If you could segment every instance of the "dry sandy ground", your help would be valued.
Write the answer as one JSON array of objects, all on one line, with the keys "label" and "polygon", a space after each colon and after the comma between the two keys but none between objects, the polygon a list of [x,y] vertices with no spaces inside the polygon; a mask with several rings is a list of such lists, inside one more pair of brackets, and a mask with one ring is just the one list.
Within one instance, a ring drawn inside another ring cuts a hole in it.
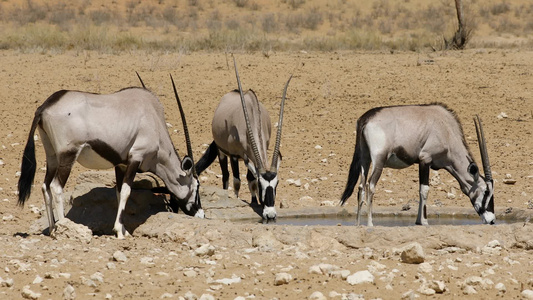
[{"label": "dry sandy ground", "polygon": [[[44,149],[37,143],[38,168],[34,191],[25,208],[17,207],[16,187],[22,152],[35,109],[54,91],[67,88],[107,94],[128,86],[139,86],[134,72],[138,71],[149,88],[159,96],[165,108],[172,138],[180,153],[186,153],[177,107],[172,96],[168,72],[173,74],[185,107],[197,159],[211,141],[210,122],[219,97],[236,87],[231,58],[222,53],[168,54],[136,52],[113,55],[89,52],[54,54],[25,54],[14,51],[1,51],[0,82],[2,99],[0,145],[1,175],[0,191],[2,223],[0,230],[1,297],[10,299],[40,295],[40,299],[58,299],[72,286],[78,299],[93,298],[136,299],[201,295],[224,299],[243,297],[293,299],[309,298],[316,291],[328,298],[355,297],[393,299],[431,293],[427,288],[435,280],[447,286],[441,297],[518,298],[524,290],[533,290],[533,239],[531,223],[493,226],[436,226],[399,228],[311,227],[244,225],[218,220],[196,220],[179,215],[162,213],[152,217],[126,240],[117,240],[110,236],[94,236],[89,243],[77,240],[58,241],[47,236],[30,234],[29,226],[41,216],[31,211],[31,207],[42,208],[42,198],[39,187],[44,175]],[[442,102],[454,109],[462,121],[467,141],[476,160],[480,163],[472,117],[478,113],[483,119],[496,187],[495,199],[498,216],[509,210],[531,212],[527,203],[533,201],[533,106],[532,89],[533,51],[477,49],[457,52],[419,53],[271,53],[270,58],[259,54],[237,54],[243,88],[253,88],[276,120],[283,86],[290,74],[295,74],[288,91],[281,149],[283,156],[277,202],[288,208],[319,207],[325,201],[337,202],[343,190],[353,151],[356,119],[365,111],[375,106]],[[417,167],[404,170],[386,170],[377,187],[374,207],[400,211],[403,205],[418,198]],[[475,213],[468,199],[459,190],[458,185],[448,173],[432,172],[433,184],[429,194],[429,214],[441,208],[463,208]],[[308,269],[321,263],[331,264],[350,272],[368,271],[375,277],[373,283],[351,285],[339,275],[311,274]],[[412,242],[420,242],[425,253],[425,265],[402,263],[398,249]],[[220,186],[220,170],[216,162],[202,177],[202,186]],[[289,273],[293,278],[286,284],[274,285],[277,273]],[[77,164],[66,187],[71,190],[83,168]],[[119,250],[128,258],[124,263],[112,258]],[[506,175],[517,181],[514,185],[503,184]],[[241,198],[248,200],[249,194],[244,183]],[[289,184],[287,179],[300,180],[301,186]],[[202,254],[198,248],[214,250]]]}]

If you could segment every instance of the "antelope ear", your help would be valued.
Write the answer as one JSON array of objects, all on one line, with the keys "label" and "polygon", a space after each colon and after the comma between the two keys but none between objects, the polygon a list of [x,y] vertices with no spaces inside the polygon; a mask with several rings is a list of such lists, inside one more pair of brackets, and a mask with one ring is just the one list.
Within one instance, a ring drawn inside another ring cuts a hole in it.
[{"label": "antelope ear", "polygon": [[468,167],[467,170],[474,178],[474,181],[477,181],[479,177],[479,170],[477,166],[473,161]]},{"label": "antelope ear", "polygon": [[187,175],[191,174],[192,170],[192,169],[194,166],[193,160],[188,156],[185,156],[181,163],[182,170],[187,173]]}]

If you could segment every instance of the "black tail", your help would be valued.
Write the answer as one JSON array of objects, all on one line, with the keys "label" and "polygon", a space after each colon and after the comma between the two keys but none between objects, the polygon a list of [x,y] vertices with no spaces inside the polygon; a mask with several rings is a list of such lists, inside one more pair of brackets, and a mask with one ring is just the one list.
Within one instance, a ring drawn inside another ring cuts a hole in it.
[{"label": "black tail", "polygon": [[146,89],[146,87],[138,72],[136,71],[137,76],[140,81],[141,84],[144,89]]},{"label": "black tail", "polygon": [[211,165],[213,161],[214,161],[218,154],[218,148],[215,142],[213,141],[208,148],[204,154],[196,164],[195,166],[196,172],[198,175]]},{"label": "black tail", "polygon": [[21,173],[18,183],[18,190],[19,194],[18,205],[23,206],[25,202],[30,196],[33,182],[36,170],[35,146],[34,137],[35,131],[39,122],[40,122],[41,116],[40,111],[38,110],[33,120],[32,124],[22,158]]},{"label": "black tail", "polygon": [[344,205],[348,198],[351,196],[356,185],[361,172],[361,159],[360,148],[358,143],[356,143],[355,149],[351,165],[349,170],[348,179],[345,189],[340,201],[340,205]]}]

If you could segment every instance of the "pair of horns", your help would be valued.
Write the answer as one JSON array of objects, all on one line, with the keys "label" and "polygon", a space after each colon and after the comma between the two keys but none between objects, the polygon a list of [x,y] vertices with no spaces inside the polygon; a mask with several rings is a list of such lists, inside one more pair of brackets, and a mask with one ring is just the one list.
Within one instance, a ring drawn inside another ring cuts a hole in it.
[{"label": "pair of horns", "polygon": [[[251,127],[248,113],[245,102],[239,75],[236,62],[235,57],[233,57],[234,64],[238,86],[239,91],[247,128],[247,138],[251,144],[254,155],[256,159],[257,169],[260,173],[265,173],[265,171],[253,133]],[[277,172],[277,168],[279,156],[279,151],[281,139],[283,116],[284,105],[286,97],[286,92],[289,84],[292,78],[292,74],[286,84],[284,88],[282,99],[280,106],[280,110],[279,117],[278,126],[275,145],[270,172]]]},{"label": "pair of horns", "polygon": [[[182,105],[179,97],[177,91],[172,75],[170,73],[170,76],[173,88],[174,93],[177,100],[178,105],[182,121],[185,136],[188,155],[194,163],[193,153],[191,143],[190,137],[186,120]],[[143,88],[146,89],[146,87],[143,81],[138,72],[136,72],[137,76],[140,81]],[[196,172],[194,166],[193,169],[193,174],[196,175]]]},{"label": "pair of horns", "polygon": [[481,118],[480,118],[477,114],[475,119],[474,117],[474,121],[477,135],[480,151],[482,162],[484,172],[485,176],[485,180],[492,180],[492,177],[490,165],[487,148],[486,146],[486,142],[483,131]]}]

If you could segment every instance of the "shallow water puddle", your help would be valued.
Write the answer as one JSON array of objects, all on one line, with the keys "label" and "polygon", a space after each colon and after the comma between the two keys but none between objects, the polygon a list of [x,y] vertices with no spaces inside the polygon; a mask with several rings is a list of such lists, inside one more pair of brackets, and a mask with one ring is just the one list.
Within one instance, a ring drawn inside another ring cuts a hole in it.
[{"label": "shallow water puddle", "polygon": [[[355,226],[356,222],[355,217],[339,216],[316,217],[302,216],[298,216],[294,217],[280,217],[274,221],[266,222],[262,220],[241,220],[235,221],[241,223],[261,223],[271,225],[282,225],[305,226],[319,225],[324,226]],[[436,217],[428,218],[429,225],[452,225],[456,226],[463,225],[481,225],[482,223],[481,219],[473,216],[472,217],[458,216],[440,216]],[[373,220],[374,226],[384,226],[388,227],[405,226],[415,226],[416,216],[374,216]],[[519,220],[509,219],[497,219],[496,225],[501,224],[507,224],[519,222]],[[366,216],[363,216],[361,220],[361,225],[366,226],[367,221]]]}]

